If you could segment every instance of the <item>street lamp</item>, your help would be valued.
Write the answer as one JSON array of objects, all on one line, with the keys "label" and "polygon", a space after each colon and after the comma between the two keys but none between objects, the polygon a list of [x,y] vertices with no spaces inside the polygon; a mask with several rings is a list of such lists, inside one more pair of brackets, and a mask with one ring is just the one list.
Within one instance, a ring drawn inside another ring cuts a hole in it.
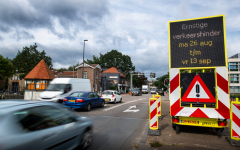
[{"label": "street lamp", "polygon": [[84,40],[83,55],[83,69],[82,78],[84,78],[84,55],[85,45],[85,41],[89,41],[88,40]]}]

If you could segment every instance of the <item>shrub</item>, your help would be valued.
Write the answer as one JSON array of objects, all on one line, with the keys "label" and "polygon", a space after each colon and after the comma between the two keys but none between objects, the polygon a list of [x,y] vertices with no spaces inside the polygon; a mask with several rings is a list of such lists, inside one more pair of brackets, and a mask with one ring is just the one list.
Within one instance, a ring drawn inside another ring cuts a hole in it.
[{"label": "shrub", "polygon": [[116,90],[116,86],[110,86],[109,89],[112,90]]}]

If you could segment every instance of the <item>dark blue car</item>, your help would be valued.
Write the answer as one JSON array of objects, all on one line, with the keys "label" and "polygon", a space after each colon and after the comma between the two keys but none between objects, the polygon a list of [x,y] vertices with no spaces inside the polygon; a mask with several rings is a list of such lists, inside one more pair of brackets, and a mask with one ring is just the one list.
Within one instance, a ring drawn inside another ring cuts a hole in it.
[{"label": "dark blue car", "polygon": [[82,108],[88,111],[90,111],[92,107],[96,107],[101,106],[99,107],[104,107],[105,103],[105,100],[95,93],[93,92],[91,92],[77,91],[66,97],[63,100],[63,104],[65,107],[74,108]]}]

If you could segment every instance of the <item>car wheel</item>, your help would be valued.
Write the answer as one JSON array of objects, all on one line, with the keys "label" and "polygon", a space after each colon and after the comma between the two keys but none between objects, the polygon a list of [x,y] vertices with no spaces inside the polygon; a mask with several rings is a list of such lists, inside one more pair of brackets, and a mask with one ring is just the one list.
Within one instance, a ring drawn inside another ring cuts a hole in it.
[{"label": "car wheel", "polygon": [[114,104],[116,104],[116,99],[114,99]]},{"label": "car wheel", "polygon": [[133,94],[132,95],[133,97]]},{"label": "car wheel", "polygon": [[105,102],[103,100],[101,106],[103,108],[105,104]]},{"label": "car wheel", "polygon": [[86,108],[87,111],[90,111],[91,109],[91,104],[88,104]]},{"label": "car wheel", "polygon": [[122,97],[120,100],[120,103],[122,103]]},{"label": "car wheel", "polygon": [[85,132],[82,139],[81,144],[81,149],[86,149],[91,143],[93,139],[93,135],[92,130],[89,130]]}]

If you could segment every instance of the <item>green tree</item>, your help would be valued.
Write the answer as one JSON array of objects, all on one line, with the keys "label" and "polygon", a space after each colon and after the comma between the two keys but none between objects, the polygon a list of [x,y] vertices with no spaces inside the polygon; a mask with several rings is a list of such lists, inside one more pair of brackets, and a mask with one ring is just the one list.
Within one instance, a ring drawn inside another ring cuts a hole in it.
[{"label": "green tree", "polygon": [[11,63],[11,61],[8,57],[4,58],[1,54],[0,56],[0,80],[4,80],[5,77],[11,77],[14,73],[14,67]]},{"label": "green tree", "polygon": [[[147,78],[143,75],[137,76],[139,75],[134,75],[132,76],[133,80],[132,83],[133,81],[133,86],[135,87],[142,88],[142,85],[146,85],[147,83]],[[137,72],[132,73],[135,74],[137,74]]]},{"label": "green tree", "polygon": [[20,79],[24,78],[42,59],[46,62],[49,68],[52,69],[52,60],[50,56],[46,56],[46,54],[44,50],[40,52],[40,51],[37,50],[38,45],[37,47],[36,42],[35,45],[30,45],[30,47],[23,47],[23,50],[20,52],[19,50],[16,56],[12,61],[13,64],[20,74]]},{"label": "green tree", "polygon": [[130,70],[133,71],[135,70],[135,66],[133,66],[133,64],[131,60],[131,57],[127,55],[123,55],[122,53],[117,51],[118,50],[112,50],[112,51],[105,53],[107,54],[101,54],[101,52],[99,57],[93,56],[93,60],[89,60],[87,59],[86,63],[89,64],[98,64],[102,67],[100,68],[107,68],[116,67],[117,69],[121,69],[126,75],[128,81],[130,78],[130,74],[128,73]]},{"label": "green tree", "polygon": [[5,77],[4,82],[3,88],[6,89],[8,88],[8,77]]},{"label": "green tree", "polygon": [[157,87],[159,89],[165,88],[164,89],[164,90],[168,89],[164,86],[164,80],[168,78],[169,78],[169,71],[168,73],[160,77],[158,77],[157,76],[156,81],[154,81],[153,85]]}]

